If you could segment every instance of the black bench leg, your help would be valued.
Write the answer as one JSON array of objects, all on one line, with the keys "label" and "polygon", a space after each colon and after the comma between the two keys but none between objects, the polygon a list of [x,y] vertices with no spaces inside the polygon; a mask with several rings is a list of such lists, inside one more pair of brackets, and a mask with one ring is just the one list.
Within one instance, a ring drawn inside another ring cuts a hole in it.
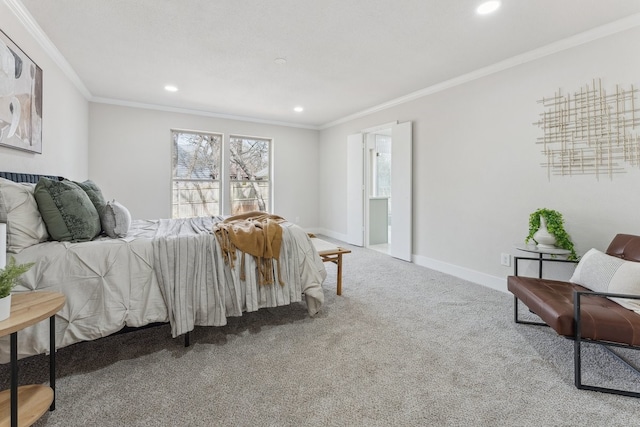
[{"label": "black bench leg", "polygon": [[189,347],[190,345],[190,331],[188,332],[186,332],[184,336],[184,345],[185,347]]},{"label": "black bench leg", "polygon": [[[631,397],[640,398],[640,393],[636,392],[582,384],[581,377],[581,352],[582,332],[582,328],[580,304],[580,297],[583,292],[574,292],[574,318],[575,322],[574,351],[574,367],[575,385],[578,389],[594,391]],[[626,360],[622,359],[608,348],[607,345],[600,342],[595,341],[592,343],[601,345],[619,359],[635,370],[635,367],[629,364]]]},{"label": "black bench leg", "polygon": [[533,322],[529,321],[519,320],[518,315],[518,299],[514,294],[514,319],[515,323],[522,324],[532,325],[543,326],[549,326],[545,323],[541,322]]},{"label": "black bench leg", "polygon": [[574,340],[574,380],[576,388],[582,389],[581,376],[581,339],[577,336]]},{"label": "black bench leg", "polygon": [[[583,390],[587,390],[630,397],[640,398],[640,393],[631,391],[596,386],[586,385],[581,382],[581,340],[575,338],[574,347],[574,366],[575,384],[576,388]],[[594,344],[598,344],[606,348],[606,345],[594,342]],[[619,358],[620,357],[607,348],[608,352],[609,351]],[[622,360],[632,368],[635,368],[627,362]]]}]

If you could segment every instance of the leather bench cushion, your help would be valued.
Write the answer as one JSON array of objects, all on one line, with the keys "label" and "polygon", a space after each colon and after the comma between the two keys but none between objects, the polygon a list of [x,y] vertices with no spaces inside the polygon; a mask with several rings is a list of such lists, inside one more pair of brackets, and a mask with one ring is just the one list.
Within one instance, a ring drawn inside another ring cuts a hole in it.
[{"label": "leather bench cushion", "polygon": [[[568,337],[575,337],[575,332],[573,318],[574,314],[573,297],[574,290],[589,290],[581,286],[568,282],[526,277],[508,276],[508,290],[513,294],[559,334]],[[582,337],[591,339],[621,343],[640,346],[640,315],[606,298],[590,296],[582,296],[581,301]]]}]

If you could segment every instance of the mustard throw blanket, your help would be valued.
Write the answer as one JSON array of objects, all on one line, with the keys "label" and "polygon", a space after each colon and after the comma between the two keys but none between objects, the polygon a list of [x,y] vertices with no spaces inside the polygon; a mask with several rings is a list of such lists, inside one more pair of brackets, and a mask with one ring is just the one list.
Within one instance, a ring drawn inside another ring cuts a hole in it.
[{"label": "mustard throw blanket", "polygon": [[275,258],[278,269],[278,279],[280,286],[285,285],[280,275],[279,255],[282,242],[282,229],[280,225],[286,219],[259,211],[255,211],[230,217],[214,225],[213,230],[222,250],[225,263],[233,267],[236,260],[236,249],[242,251],[241,268],[241,279],[245,280],[245,266],[244,259],[245,253],[254,256],[258,269],[259,285],[274,284],[273,264]]}]

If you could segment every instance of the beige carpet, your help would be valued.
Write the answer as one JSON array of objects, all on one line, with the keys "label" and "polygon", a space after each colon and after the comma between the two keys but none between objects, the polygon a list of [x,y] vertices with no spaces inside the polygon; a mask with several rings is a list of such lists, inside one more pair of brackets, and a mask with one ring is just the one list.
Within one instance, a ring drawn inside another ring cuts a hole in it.
[{"label": "beige carpet", "polygon": [[[343,297],[335,297],[335,266],[326,263],[329,274],[325,287],[326,305],[318,316],[310,319],[303,304],[261,311],[230,320],[228,327],[195,329],[192,347],[184,348],[181,339],[171,339],[168,325],[146,329],[67,347],[58,351],[57,410],[46,414],[36,426],[593,426],[628,426],[640,423],[640,400],[579,390],[573,386],[572,343],[546,328],[513,324],[511,296],[361,248],[354,248],[345,258]],[[640,378],[593,345],[586,349],[585,380],[640,389]],[[35,356],[19,362],[22,382],[47,382],[48,370],[45,356]],[[2,366],[2,388],[8,387],[8,365]],[[640,352],[626,352],[639,361]]]}]

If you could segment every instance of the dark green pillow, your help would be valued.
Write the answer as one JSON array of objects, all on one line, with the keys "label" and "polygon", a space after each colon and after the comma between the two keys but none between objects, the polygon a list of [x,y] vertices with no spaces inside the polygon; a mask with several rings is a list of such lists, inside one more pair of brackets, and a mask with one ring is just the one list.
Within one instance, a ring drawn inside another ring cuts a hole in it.
[{"label": "dark green pillow", "polygon": [[106,202],[100,189],[92,180],[87,180],[83,182],[74,182],[85,191],[98,212],[100,217],[106,205]]},{"label": "dark green pillow", "polygon": [[91,240],[101,232],[100,217],[95,207],[86,192],[74,182],[68,180],[60,181],[42,177],[35,187],[34,195],[41,215],[45,223],[50,236],[53,240],[77,242]]}]

